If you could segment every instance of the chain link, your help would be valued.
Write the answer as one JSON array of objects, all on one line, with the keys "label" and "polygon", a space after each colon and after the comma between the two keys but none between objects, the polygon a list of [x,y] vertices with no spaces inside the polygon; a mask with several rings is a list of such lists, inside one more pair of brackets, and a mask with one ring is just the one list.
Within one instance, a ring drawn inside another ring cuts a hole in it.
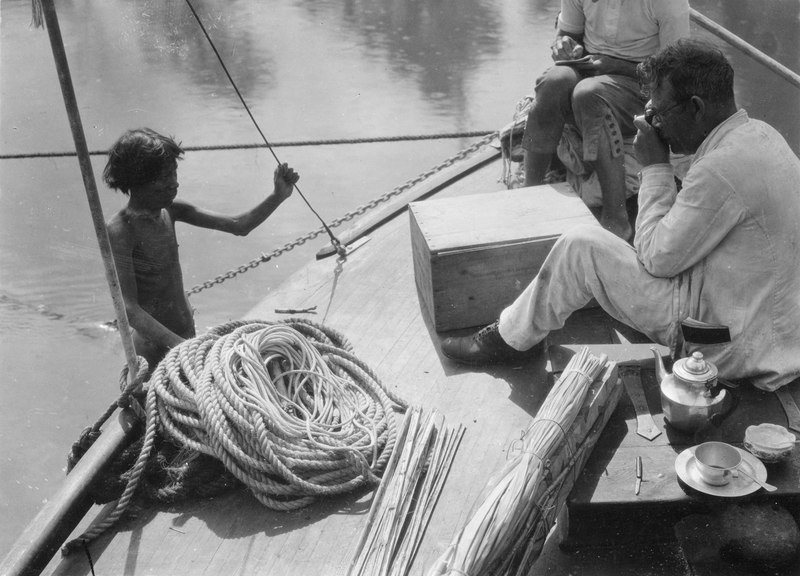
[{"label": "chain link", "polygon": [[[426,180],[437,173],[474,153],[497,137],[497,132],[486,135],[485,137],[434,167],[390,191],[331,221],[329,228],[334,228],[359,216]],[[327,232],[324,226],[302,236],[267,254],[262,253],[259,257],[191,288],[187,294],[192,295],[236,277],[295,248],[320,235]]]}]

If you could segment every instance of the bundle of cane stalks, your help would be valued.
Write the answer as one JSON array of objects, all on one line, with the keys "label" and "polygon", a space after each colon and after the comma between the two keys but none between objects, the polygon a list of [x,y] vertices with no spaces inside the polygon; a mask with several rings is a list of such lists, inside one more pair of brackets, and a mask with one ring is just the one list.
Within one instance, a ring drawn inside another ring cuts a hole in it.
[{"label": "bundle of cane stalks", "polygon": [[404,576],[408,574],[454,459],[457,449],[465,430],[463,426],[452,427],[445,425],[444,415],[436,411],[425,413],[419,408],[413,407],[407,411],[398,435],[398,441],[379,487],[374,496],[368,519],[348,571],[348,576]]},{"label": "bundle of cane stalks", "polygon": [[522,436],[507,463],[489,483],[468,521],[430,571],[428,576],[498,576],[527,574],[540,554],[545,540],[577,477],[618,400],[622,387],[617,384],[616,364],[607,362],[606,355],[592,356],[586,348],[582,348],[570,361],[554,385],[534,419]]}]

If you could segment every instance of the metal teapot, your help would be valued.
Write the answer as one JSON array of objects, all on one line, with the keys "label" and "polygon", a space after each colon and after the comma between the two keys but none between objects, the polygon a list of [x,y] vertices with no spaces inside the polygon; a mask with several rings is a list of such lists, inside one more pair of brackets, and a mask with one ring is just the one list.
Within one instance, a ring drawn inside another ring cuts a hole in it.
[{"label": "metal teapot", "polygon": [[675,361],[672,374],[667,372],[660,354],[655,348],[651,348],[656,361],[656,374],[660,384],[662,409],[666,420],[677,429],[688,432],[694,432],[708,425],[710,420],[716,416],[722,416],[728,408],[727,391],[718,388],[717,369],[712,363],[705,360],[701,352],[695,351],[691,357]]}]

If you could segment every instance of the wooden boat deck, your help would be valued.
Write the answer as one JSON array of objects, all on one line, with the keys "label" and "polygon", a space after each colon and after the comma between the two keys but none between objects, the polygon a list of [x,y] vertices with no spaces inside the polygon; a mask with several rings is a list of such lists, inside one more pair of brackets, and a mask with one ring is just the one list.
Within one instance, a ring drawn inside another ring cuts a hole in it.
[{"label": "wooden boat deck", "polygon": [[[415,561],[413,574],[425,574],[466,520],[473,505],[492,474],[502,466],[508,448],[530,422],[553,382],[546,356],[518,366],[474,369],[454,365],[440,355],[437,334],[420,306],[413,278],[408,217],[404,212],[368,235],[370,240],[340,264],[333,257],[313,262],[269,295],[248,317],[269,320],[285,318],[274,309],[317,307],[317,316],[303,316],[341,331],[352,342],[355,354],[373,368],[387,387],[413,405],[442,412],[448,425],[462,424],[467,428],[451,471]],[[296,512],[274,512],[262,506],[247,492],[237,492],[223,497],[186,504],[170,510],[146,510],[89,546],[96,574],[212,575],[217,574],[345,575],[372,501],[370,492],[325,501]],[[670,514],[701,509],[704,501],[686,494],[678,484],[672,464],[678,451],[693,440],[664,433],[652,444],[637,436],[630,402],[621,401],[571,497],[570,539],[588,532],[613,534],[603,515],[632,519],[637,510]],[[625,550],[601,545],[564,555],[550,541],[536,571],[542,574],[694,574],[667,533],[663,534],[660,516],[638,516],[634,532],[651,536],[639,547],[631,543]],[[624,357],[642,349],[618,344],[635,338],[596,308],[575,314],[565,329],[551,335],[551,344],[602,346],[617,343],[611,354]],[[501,190],[499,164],[494,162],[447,189],[446,195]],[[797,495],[800,490],[800,465],[796,459],[770,476],[770,481],[781,486],[781,495]],[[51,562],[45,573],[63,576],[90,573],[86,556],[80,552]],[[776,401],[766,395],[753,399],[757,408],[731,427],[775,417]],[[633,455],[643,456],[645,477],[640,496],[633,496]],[[645,388],[659,424],[663,427],[652,371],[644,370]],[[794,396],[800,403],[800,393],[795,385]],[[719,434],[736,433],[723,427]]]}]

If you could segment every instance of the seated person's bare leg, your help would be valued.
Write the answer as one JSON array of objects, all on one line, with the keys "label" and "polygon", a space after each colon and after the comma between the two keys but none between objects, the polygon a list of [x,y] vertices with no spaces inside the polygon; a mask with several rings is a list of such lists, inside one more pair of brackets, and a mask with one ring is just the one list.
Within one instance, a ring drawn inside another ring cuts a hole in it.
[{"label": "seated person's bare leg", "polygon": [[525,152],[525,186],[542,185],[562,134],[565,121],[571,116],[571,95],[580,78],[578,72],[568,67],[553,66],[537,79],[534,103],[528,115],[523,142],[523,148]]},{"label": "seated person's bare leg", "polygon": [[606,229],[627,241],[632,235],[625,204],[627,194],[624,158],[623,139],[637,133],[632,123],[633,116],[643,110],[643,104],[638,85],[633,79],[617,76],[596,76],[582,80],[573,91],[573,110],[577,126],[581,132],[583,147],[583,161],[591,164],[597,175],[602,194],[602,212],[599,221]]}]

